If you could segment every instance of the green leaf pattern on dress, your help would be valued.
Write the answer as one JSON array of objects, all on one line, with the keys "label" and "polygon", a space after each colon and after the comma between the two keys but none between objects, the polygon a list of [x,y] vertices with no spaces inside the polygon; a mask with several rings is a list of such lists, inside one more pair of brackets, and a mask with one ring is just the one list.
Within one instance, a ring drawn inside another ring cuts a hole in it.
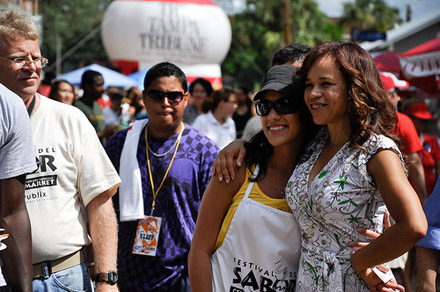
[{"label": "green leaf pattern on dress", "polygon": [[313,272],[315,276],[315,281],[316,285],[318,285],[319,277],[316,272],[316,270],[310,263],[306,261],[305,263],[306,263]]},{"label": "green leaf pattern on dress", "polygon": [[341,177],[340,175],[339,180],[334,181],[334,183],[337,183],[341,185],[339,187],[342,189],[340,190],[344,190],[344,184],[346,183],[347,179],[347,177]]},{"label": "green leaf pattern on dress", "polygon": [[[350,253],[353,249],[347,243],[363,238],[357,231],[357,228],[373,228],[381,230],[383,212],[386,207],[366,167],[368,160],[380,149],[389,149],[396,144],[388,138],[383,136],[370,138],[363,144],[366,150],[351,147],[347,144],[336,154],[313,180],[309,181],[310,172],[325,145],[328,138],[324,133],[315,140],[306,151],[309,156],[301,163],[297,165],[286,190],[286,197],[303,233],[303,248],[301,254],[301,263],[298,273],[296,291],[361,291],[366,292],[370,290],[350,267]],[[335,259],[340,265],[333,266]],[[404,166],[403,157],[399,156]]]}]

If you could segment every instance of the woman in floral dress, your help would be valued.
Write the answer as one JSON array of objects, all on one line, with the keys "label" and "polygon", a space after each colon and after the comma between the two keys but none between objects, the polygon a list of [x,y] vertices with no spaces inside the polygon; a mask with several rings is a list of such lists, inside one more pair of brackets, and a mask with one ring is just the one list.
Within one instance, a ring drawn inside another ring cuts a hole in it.
[{"label": "woman in floral dress", "polygon": [[[299,73],[299,82],[305,85],[305,100],[316,124],[325,126],[309,146],[302,163],[297,165],[286,188],[286,198],[301,227],[303,237],[300,264],[297,281],[297,291],[375,291],[381,280],[373,274],[372,267],[390,260],[406,252],[426,234],[427,224],[418,197],[407,180],[402,155],[388,131],[394,126],[396,116],[381,86],[379,74],[369,54],[357,45],[350,43],[328,42],[314,48],[307,56]],[[369,240],[358,233],[357,228],[368,228],[382,232],[382,221],[386,206],[397,223],[385,231],[382,235],[365,247],[355,252],[348,242]]]}]

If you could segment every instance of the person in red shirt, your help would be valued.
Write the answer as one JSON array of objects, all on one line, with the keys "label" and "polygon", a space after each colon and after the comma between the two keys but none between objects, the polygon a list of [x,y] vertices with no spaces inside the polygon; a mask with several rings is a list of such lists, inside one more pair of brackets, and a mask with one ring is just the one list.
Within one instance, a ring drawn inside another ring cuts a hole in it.
[{"label": "person in red shirt", "polygon": [[[394,74],[386,72],[381,72],[380,75],[383,87],[386,92],[389,99],[396,110],[398,120],[396,129],[394,133],[400,138],[400,148],[402,152],[406,157],[405,161],[408,169],[408,180],[418,195],[422,205],[427,197],[425,183],[425,176],[421,158],[421,154],[423,149],[413,122],[408,116],[397,111],[397,108],[400,98],[396,88],[409,88],[408,82],[403,80],[399,80]],[[415,268],[415,250],[413,247],[409,252],[394,260],[389,263],[391,268],[395,269],[399,269],[406,291],[412,292],[412,280]]]},{"label": "person in red shirt", "polygon": [[[407,156],[406,161],[409,173],[408,178],[411,184],[417,193],[422,204],[424,203],[427,197],[426,193],[424,172],[421,157],[421,152],[423,148],[421,144],[414,124],[408,116],[402,113],[397,112],[398,120],[397,127],[395,133],[401,140],[401,144],[400,147],[402,152]],[[409,85],[407,81],[397,79],[397,78],[394,74],[386,72],[380,72],[383,87],[386,92],[389,99],[397,111],[397,105],[400,100],[400,97],[395,88],[407,88]]]},{"label": "person in red shirt", "polygon": [[418,134],[420,140],[423,146],[422,157],[421,157],[424,170],[427,195],[429,196],[433,190],[437,179],[440,173],[440,149],[438,141],[436,137],[425,132],[426,124],[434,118],[423,101],[417,100],[409,100],[404,106],[403,112],[409,116],[413,122]]}]

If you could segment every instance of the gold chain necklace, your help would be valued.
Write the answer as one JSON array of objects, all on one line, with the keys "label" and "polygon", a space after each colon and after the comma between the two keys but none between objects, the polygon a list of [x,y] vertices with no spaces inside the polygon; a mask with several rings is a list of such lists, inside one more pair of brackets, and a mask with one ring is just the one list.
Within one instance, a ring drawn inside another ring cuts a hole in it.
[{"label": "gold chain necklace", "polygon": [[[150,147],[147,141],[147,144],[146,142],[148,150],[153,154],[153,156],[157,157],[161,158],[159,157],[163,157],[165,156],[171,152],[171,150],[175,148],[180,139],[179,140],[180,135],[176,140],[172,147],[169,150],[162,154],[155,153]],[[183,123],[182,122],[182,127],[184,127]],[[147,127],[148,129],[148,125],[147,123]],[[146,138],[147,140],[147,137]]]}]

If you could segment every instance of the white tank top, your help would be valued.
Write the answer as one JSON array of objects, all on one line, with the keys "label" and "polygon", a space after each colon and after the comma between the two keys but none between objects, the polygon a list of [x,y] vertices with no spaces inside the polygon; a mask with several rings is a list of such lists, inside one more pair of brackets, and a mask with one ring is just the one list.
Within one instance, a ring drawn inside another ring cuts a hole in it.
[{"label": "white tank top", "polygon": [[[293,214],[272,208],[248,198],[255,182],[250,182],[244,197],[238,206],[222,244],[214,253],[211,260],[213,279],[213,292],[237,291],[294,291],[296,275],[300,256],[301,236],[299,226]],[[258,174],[258,165],[253,173]]]}]

